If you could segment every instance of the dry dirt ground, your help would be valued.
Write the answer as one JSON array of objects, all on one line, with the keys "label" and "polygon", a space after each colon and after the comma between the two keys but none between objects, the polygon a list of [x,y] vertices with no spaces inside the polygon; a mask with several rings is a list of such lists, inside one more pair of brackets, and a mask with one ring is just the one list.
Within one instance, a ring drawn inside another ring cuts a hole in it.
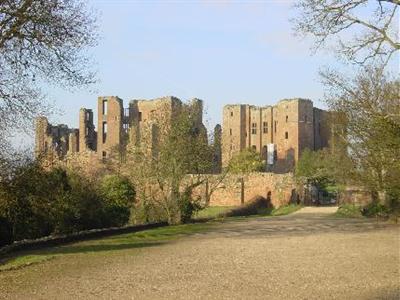
[{"label": "dry dirt ground", "polygon": [[68,255],[18,270],[0,272],[0,298],[23,299],[400,299],[399,266],[399,226],[362,219],[339,219],[331,216],[334,208],[304,208],[296,213],[283,217],[255,218],[224,223],[207,232],[200,233],[158,246],[134,249],[122,249],[112,255],[105,253],[79,253]]}]

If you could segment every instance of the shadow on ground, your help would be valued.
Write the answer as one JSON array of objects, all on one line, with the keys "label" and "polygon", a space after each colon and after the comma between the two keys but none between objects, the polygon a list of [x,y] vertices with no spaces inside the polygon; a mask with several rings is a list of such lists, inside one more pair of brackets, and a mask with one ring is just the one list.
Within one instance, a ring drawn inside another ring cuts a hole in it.
[{"label": "shadow on ground", "polygon": [[275,217],[245,218],[238,220],[225,220],[226,223],[211,232],[203,233],[197,233],[196,236],[200,236],[218,234],[218,236],[237,238],[248,238],[264,236],[285,236],[289,237],[296,236],[304,236],[324,234],[335,233],[349,234],[350,233],[362,233],[379,230],[385,230],[389,228],[395,228],[399,229],[399,225],[382,222],[378,222],[373,219],[361,219],[339,218],[332,215],[318,215],[311,213],[300,213],[286,216]]}]

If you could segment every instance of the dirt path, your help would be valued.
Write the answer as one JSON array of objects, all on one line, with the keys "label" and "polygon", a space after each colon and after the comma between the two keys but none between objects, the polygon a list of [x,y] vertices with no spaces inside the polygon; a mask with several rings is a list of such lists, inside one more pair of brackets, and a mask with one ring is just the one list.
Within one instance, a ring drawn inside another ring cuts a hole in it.
[{"label": "dirt path", "polygon": [[236,221],[222,224],[209,232],[201,233],[163,245],[145,248],[120,250],[117,254],[81,253],[70,255],[19,270],[0,273],[0,298],[25,299],[301,299],[400,299],[400,287],[399,226],[366,220],[334,218],[330,215],[336,208],[305,208],[291,215],[271,218],[254,218],[243,221]]}]

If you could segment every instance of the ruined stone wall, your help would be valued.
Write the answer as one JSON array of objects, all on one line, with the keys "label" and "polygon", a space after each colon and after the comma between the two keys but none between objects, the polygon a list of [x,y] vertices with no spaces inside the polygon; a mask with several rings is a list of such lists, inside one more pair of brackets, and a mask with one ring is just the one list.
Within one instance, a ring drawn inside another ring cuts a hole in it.
[{"label": "ruined stone wall", "polygon": [[299,100],[281,100],[273,109],[273,140],[277,150],[277,158],[276,165],[274,165],[274,171],[282,173],[283,172],[287,172],[293,169],[295,161],[298,159],[299,147]]},{"label": "ruined stone wall", "polygon": [[[170,96],[149,100],[136,100],[130,101],[129,108],[124,109],[122,99],[115,96],[100,96],[97,101],[98,114],[97,133],[94,125],[93,110],[82,108],[79,113],[79,129],[70,129],[65,125],[52,126],[45,118],[38,118],[36,123],[35,150],[37,155],[49,154],[50,150],[61,158],[70,153],[82,152],[92,152],[97,153],[98,158],[104,160],[119,157],[120,162],[124,161],[128,143],[131,147],[140,144],[145,146],[156,155],[158,145],[183,107],[183,103],[178,98]],[[207,130],[203,123],[203,101],[199,99],[193,99],[188,106],[192,112],[194,130],[207,141]]]},{"label": "ruined stone wall", "polygon": [[302,152],[307,148],[313,151],[314,147],[314,123],[313,116],[314,118],[313,107],[313,103],[309,100],[304,100],[299,103],[299,151],[297,159],[299,158]]},{"label": "ruined stone wall", "polygon": [[213,169],[213,173],[221,173],[222,169],[222,129],[221,125],[217,124],[214,129],[214,138],[213,143],[214,151],[213,164],[214,168]]},{"label": "ruined stone wall", "polygon": [[68,152],[70,153],[74,153],[79,152],[79,131],[78,129],[74,129],[70,132],[69,137],[69,147]]},{"label": "ruined stone wall", "polygon": [[78,151],[78,131],[75,129],[71,129],[66,125],[62,124],[54,126],[49,123],[46,117],[40,117],[36,119],[35,138],[35,155],[40,156],[44,154],[49,154],[58,156],[60,158],[64,157],[70,151]]},{"label": "ruined stone wall", "polygon": [[228,105],[224,107],[223,112],[222,140],[222,163],[225,167],[234,155],[242,150],[246,147],[246,140],[247,136],[246,131],[246,105]]},{"label": "ruined stone wall", "polygon": [[207,202],[206,194],[213,190],[211,196],[208,200],[209,206],[237,206],[242,204],[242,200],[246,203],[256,196],[271,197],[271,203],[276,207],[288,204],[292,201],[296,201],[297,197],[297,193],[295,181],[292,173],[283,174],[265,173],[252,173],[244,176],[238,175],[229,175],[220,183],[221,178],[220,175],[215,175],[207,176],[208,180],[194,191],[194,196],[202,198],[203,202]]},{"label": "ruined stone wall", "polygon": [[146,148],[155,155],[157,154],[158,145],[169,129],[172,123],[174,116],[180,111],[182,104],[180,100],[175,97],[170,96],[149,100],[131,100],[129,106],[129,118],[130,126],[129,141],[131,145],[140,145]]},{"label": "ruined stone wall", "polygon": [[328,147],[329,145],[330,140],[331,136],[331,128],[330,123],[331,125],[330,113],[326,111],[316,108],[314,108],[314,150],[316,150]]},{"label": "ruined stone wall", "polygon": [[93,117],[93,112],[91,109],[81,108],[79,114],[79,130],[80,134],[79,139],[79,151],[83,152],[84,151],[96,151],[97,147],[97,134],[95,128]]}]

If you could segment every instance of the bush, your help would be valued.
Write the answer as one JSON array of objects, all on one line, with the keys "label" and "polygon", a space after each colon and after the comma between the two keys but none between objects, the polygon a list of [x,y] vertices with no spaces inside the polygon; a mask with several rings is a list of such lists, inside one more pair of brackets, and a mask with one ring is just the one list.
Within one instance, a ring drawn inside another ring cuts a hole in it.
[{"label": "bush", "polygon": [[134,188],[127,179],[116,176],[105,176],[101,182],[100,189],[86,178],[76,173],[57,168],[48,171],[43,169],[38,163],[33,162],[17,168],[11,176],[0,178],[0,246],[9,243],[14,240],[33,239],[53,234],[77,232],[77,231],[123,225],[128,222],[135,194]]},{"label": "bush", "polygon": [[349,217],[351,218],[356,217],[360,217],[362,216],[361,211],[361,207],[358,205],[348,204],[344,204],[340,206],[339,205],[338,211],[337,209],[336,215],[340,217]]},{"label": "bush", "polygon": [[232,158],[229,163],[228,167],[230,171],[235,174],[244,174],[252,172],[259,172],[264,171],[265,167],[265,162],[261,158],[260,154],[255,150],[251,148],[246,148],[234,156]]},{"label": "bush", "polygon": [[0,247],[9,244],[13,242],[12,228],[10,222],[9,224],[8,220],[2,217],[0,217]]},{"label": "bush", "polygon": [[368,217],[374,217],[376,216],[381,217],[385,217],[389,215],[390,211],[385,205],[379,203],[373,202],[366,206],[360,211],[362,211],[362,215]]},{"label": "bush", "polygon": [[107,221],[109,226],[121,226],[126,224],[129,220],[130,212],[133,207],[135,196],[135,191],[133,186],[127,178],[114,175],[108,175],[103,178],[101,182],[100,189],[102,196],[105,201],[105,217]]},{"label": "bush", "polygon": [[189,222],[192,218],[193,214],[194,214],[201,209],[201,199],[192,199],[191,195],[191,191],[186,191],[188,192],[183,193],[179,200],[180,219],[181,223],[185,223]]}]

